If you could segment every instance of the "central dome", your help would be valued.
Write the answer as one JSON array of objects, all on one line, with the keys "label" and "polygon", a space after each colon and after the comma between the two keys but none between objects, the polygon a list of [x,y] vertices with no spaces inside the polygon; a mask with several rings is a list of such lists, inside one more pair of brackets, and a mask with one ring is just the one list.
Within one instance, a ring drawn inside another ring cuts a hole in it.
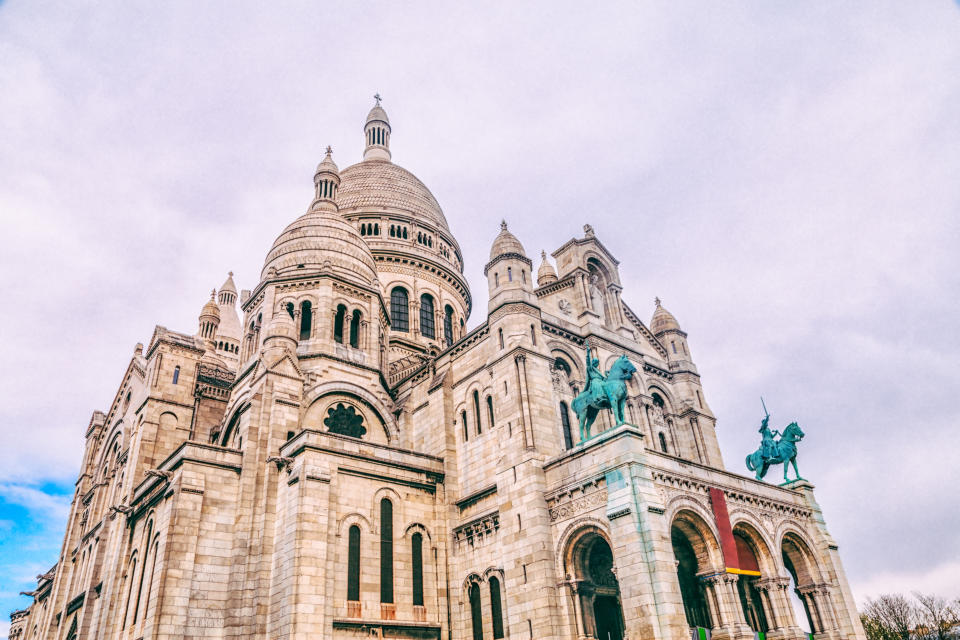
[{"label": "central dome", "polygon": [[340,172],[340,186],[335,200],[341,213],[346,214],[357,212],[375,212],[379,210],[406,212],[430,224],[447,233],[450,232],[446,219],[438,202],[428,188],[415,176],[405,169],[388,161],[380,160],[367,160],[346,168]]}]

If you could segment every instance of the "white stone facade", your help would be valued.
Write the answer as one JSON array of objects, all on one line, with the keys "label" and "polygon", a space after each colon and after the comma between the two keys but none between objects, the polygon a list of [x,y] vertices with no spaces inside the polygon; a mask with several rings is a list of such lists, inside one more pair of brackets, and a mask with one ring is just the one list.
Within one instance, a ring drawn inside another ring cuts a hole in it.
[{"label": "white stone facade", "polygon": [[[365,160],[340,172],[329,153],[317,169],[313,202],[273,243],[256,288],[238,293],[231,276],[203,309],[195,336],[157,327],[146,349],[138,344],[108,411],[94,411],[60,559],[38,583],[30,609],[15,613],[11,633],[17,640],[180,638],[505,638],[684,640],[699,625],[716,638],[803,638],[788,597],[793,590],[802,598],[817,640],[864,638],[838,554],[808,482],[776,487],[725,470],[711,413],[684,331],[659,302],[649,327],[621,300],[619,264],[589,228],[553,252],[537,269],[504,222],[484,271],[489,281],[489,317],[470,333],[464,329],[472,304],[459,248],[438,203],[419,179],[391,162],[389,119],[378,101],[364,125]],[[618,427],[604,411],[583,442],[570,403],[584,386],[587,344],[605,369],[622,354],[638,368],[627,386],[626,422]],[[722,548],[723,524],[715,512],[720,491],[741,562],[734,568]]]}]

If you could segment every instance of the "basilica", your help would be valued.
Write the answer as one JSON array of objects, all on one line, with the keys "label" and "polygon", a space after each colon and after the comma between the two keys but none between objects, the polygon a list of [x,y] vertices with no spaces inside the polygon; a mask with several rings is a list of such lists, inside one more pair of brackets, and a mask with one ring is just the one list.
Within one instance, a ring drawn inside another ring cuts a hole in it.
[{"label": "basilica", "polygon": [[[616,640],[852,640],[865,638],[838,553],[810,484],[802,479],[778,487],[726,469],[717,440],[716,425],[686,331],[658,299],[648,323],[623,300],[619,262],[589,225],[551,253],[532,256],[504,222],[491,219],[486,318],[468,330],[473,302],[461,250],[439,203],[420,179],[392,161],[390,121],[378,98],[364,122],[364,157],[341,171],[328,148],[303,204],[266,252],[259,281],[239,291],[231,274],[201,307],[197,327],[156,327],[147,344],[136,344],[110,403],[91,413],[61,554],[32,590],[30,607],[12,614],[10,637],[19,640],[235,638],[376,638]],[[582,391],[602,382],[618,388],[620,412],[581,406]]]}]

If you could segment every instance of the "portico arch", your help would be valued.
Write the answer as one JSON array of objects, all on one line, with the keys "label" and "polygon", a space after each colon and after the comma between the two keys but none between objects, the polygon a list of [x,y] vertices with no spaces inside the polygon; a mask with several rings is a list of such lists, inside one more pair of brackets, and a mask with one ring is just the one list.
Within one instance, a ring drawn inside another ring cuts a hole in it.
[{"label": "portico arch", "polygon": [[594,525],[586,525],[569,536],[563,556],[565,573],[573,601],[577,635],[607,640],[622,640],[625,628],[619,588],[611,545],[606,531]]},{"label": "portico arch", "polygon": [[703,517],[690,509],[680,509],[672,520],[671,529],[671,542],[677,566],[677,577],[687,622],[690,627],[713,628],[717,617],[717,602],[712,600],[701,578],[722,571],[722,557],[716,537]]}]

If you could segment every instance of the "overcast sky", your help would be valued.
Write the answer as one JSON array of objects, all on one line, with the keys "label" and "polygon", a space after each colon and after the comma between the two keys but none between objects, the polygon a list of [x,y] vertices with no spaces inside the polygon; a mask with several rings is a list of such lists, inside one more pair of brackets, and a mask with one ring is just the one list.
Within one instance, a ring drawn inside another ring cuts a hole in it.
[{"label": "overcast sky", "polygon": [[254,288],[272,239],[310,204],[313,170],[329,143],[341,168],[361,159],[363,120],[378,90],[391,119],[393,159],[420,177],[436,195],[463,250],[475,302],[470,327],[486,318],[483,265],[503,217],[535,261],[590,225],[619,260],[625,301],[647,321],[657,295],[687,331],[729,470],[744,473],[743,457],[755,448],[763,394],[777,428],[797,419],[808,435],[800,447],[800,472],[813,481],[858,601],[885,591],[926,590],[960,597],[960,494],[957,490],[960,278],[960,8],[946,2],[567,3],[444,3],[95,3],[1,2],[0,9],[0,285],[7,312],[0,315],[0,607],[19,608],[30,601],[15,594],[56,561],[90,413],[108,408],[137,341],[147,343],[156,323],[191,334],[210,291],[233,269],[240,288]]}]

